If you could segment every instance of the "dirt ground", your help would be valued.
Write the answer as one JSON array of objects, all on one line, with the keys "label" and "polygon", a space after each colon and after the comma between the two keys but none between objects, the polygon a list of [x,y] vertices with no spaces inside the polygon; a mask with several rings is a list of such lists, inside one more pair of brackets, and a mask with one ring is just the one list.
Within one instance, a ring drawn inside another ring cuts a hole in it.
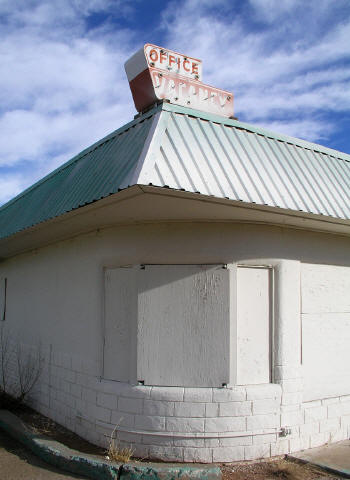
[{"label": "dirt ground", "polygon": [[62,480],[85,479],[86,477],[72,474],[55,468],[37,457],[28,450],[21,444],[10,437],[0,430],[0,480]]},{"label": "dirt ground", "polygon": [[308,480],[313,480],[338,479],[342,478],[328,473],[323,470],[303,464],[296,463],[282,458],[277,459],[260,461],[261,462],[242,462],[226,465],[222,465],[221,468],[223,475],[223,480]]},{"label": "dirt ground", "polygon": [[[237,462],[230,464],[224,464],[220,465],[223,475],[223,480],[316,480],[337,479],[341,478],[314,467],[297,463],[287,460],[282,457],[254,462]],[[54,439],[73,449],[83,452],[101,456],[105,459],[106,451],[100,447],[94,446],[77,435],[46,417],[26,407],[13,413],[18,416],[36,432]]]}]

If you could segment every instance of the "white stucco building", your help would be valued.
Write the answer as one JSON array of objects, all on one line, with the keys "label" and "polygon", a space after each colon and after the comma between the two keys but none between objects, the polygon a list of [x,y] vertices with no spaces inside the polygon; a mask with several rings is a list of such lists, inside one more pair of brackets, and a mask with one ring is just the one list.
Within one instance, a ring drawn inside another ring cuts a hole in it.
[{"label": "white stucco building", "polygon": [[137,456],[179,461],[213,462],[252,459],[290,452],[350,437],[350,156],[321,146],[262,130],[239,122],[163,102],[91,147],[0,208],[0,304],[3,321],[27,346],[43,343],[46,356],[45,370],[31,401],[36,409],[101,446],[117,424],[120,439],[133,447]]}]

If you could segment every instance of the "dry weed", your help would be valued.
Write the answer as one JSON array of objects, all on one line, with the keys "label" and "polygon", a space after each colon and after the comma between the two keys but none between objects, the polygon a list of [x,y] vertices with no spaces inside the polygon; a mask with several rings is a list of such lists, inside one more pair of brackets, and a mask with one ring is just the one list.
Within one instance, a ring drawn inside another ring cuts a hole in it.
[{"label": "dry weed", "polygon": [[121,447],[118,440],[116,438],[117,429],[117,425],[113,430],[110,436],[109,444],[106,457],[110,460],[124,463],[130,461],[134,451],[131,447]]}]

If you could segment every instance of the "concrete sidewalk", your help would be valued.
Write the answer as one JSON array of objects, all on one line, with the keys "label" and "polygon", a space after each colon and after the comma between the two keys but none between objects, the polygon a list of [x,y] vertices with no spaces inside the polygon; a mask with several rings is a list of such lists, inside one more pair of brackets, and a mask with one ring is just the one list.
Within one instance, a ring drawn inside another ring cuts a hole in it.
[{"label": "concrete sidewalk", "polygon": [[337,474],[350,479],[350,440],[346,440],[337,443],[307,450],[291,454],[287,456],[288,458],[317,466],[322,468],[330,472]]}]

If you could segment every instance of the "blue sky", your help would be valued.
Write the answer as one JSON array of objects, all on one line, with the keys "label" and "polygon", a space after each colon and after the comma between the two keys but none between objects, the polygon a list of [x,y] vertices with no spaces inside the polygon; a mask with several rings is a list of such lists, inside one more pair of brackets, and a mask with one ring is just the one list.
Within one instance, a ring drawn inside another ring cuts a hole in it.
[{"label": "blue sky", "polygon": [[350,153],[350,0],[186,0],[178,1],[129,0],[0,0],[0,204],[6,201],[95,141],[133,118],[135,111],[123,65],[130,56],[145,43],[150,42],[203,59],[203,82],[235,92],[235,113],[240,120],[315,142]]}]

